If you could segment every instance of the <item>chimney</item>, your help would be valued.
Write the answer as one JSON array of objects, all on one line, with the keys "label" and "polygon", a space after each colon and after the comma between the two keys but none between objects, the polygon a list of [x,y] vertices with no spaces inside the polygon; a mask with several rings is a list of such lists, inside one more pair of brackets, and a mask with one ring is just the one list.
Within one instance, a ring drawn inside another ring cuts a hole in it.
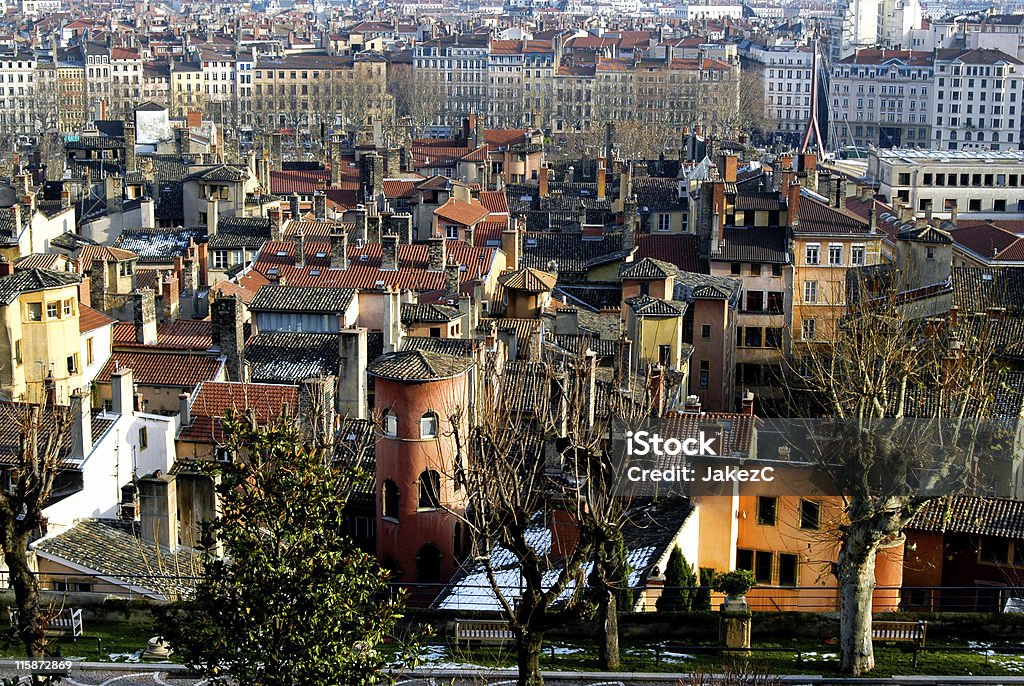
[{"label": "chimney", "polygon": [[799,181],[794,177],[787,188],[787,205],[790,225],[795,228],[799,223],[799,215],[801,199],[800,193],[801,189]]},{"label": "chimney", "polygon": [[219,200],[216,198],[211,198],[207,200],[207,206],[206,210],[207,214],[206,222],[207,230],[207,235],[211,238],[217,235],[219,220]]},{"label": "chimney", "polygon": [[347,269],[348,263],[347,253],[348,249],[348,232],[343,228],[339,228],[331,232],[329,239],[330,241],[330,269]]},{"label": "chimney", "polygon": [[398,213],[385,217],[385,223],[387,228],[386,232],[396,234],[399,238],[399,242],[405,244],[411,244],[413,241],[413,219],[411,214],[405,213]]},{"label": "chimney", "polygon": [[513,218],[510,223],[511,227],[502,231],[501,238],[501,250],[505,253],[506,259],[506,269],[513,270],[519,269],[520,251],[520,238],[518,218]]},{"label": "chimney", "polygon": [[569,165],[566,170],[566,174],[565,181],[570,184],[575,181],[575,168],[573,165]]},{"label": "chimney", "polygon": [[957,223],[958,210],[958,206],[957,200],[953,199],[945,201],[945,207],[946,211],[950,213],[950,222],[956,225]]},{"label": "chimney", "polygon": [[71,428],[71,455],[72,459],[84,460],[91,453],[93,445],[92,440],[91,405],[89,392],[79,389],[72,392],[72,406],[75,413],[74,423]]},{"label": "chimney", "polygon": [[155,345],[157,341],[157,327],[155,303],[155,294],[150,288],[133,291],[133,300],[135,335],[137,342],[144,345]]},{"label": "chimney", "polygon": [[399,351],[401,345],[401,340],[403,336],[403,330],[401,322],[401,297],[399,291],[387,286],[384,291],[383,332],[383,353]]},{"label": "chimney", "polygon": [[461,270],[461,265],[454,263],[449,263],[443,267],[444,269],[445,296],[458,298],[460,292]]},{"label": "chimney", "polygon": [[383,158],[375,152],[368,152],[360,157],[360,176],[361,188],[367,198],[373,198],[384,189],[382,187],[383,175]]},{"label": "chimney", "polygon": [[314,191],[313,202],[313,210],[315,218],[319,220],[326,219],[326,194],[323,190]]},{"label": "chimney", "polygon": [[800,171],[813,171],[817,169],[817,155],[814,153],[809,153],[805,152],[800,154],[798,158],[799,167]]},{"label": "chimney", "polygon": [[845,205],[847,186],[846,178],[841,176],[837,176],[834,181],[835,192],[834,207],[839,209],[843,209]]},{"label": "chimney", "polygon": [[478,114],[474,123],[474,147],[478,147],[486,144],[485,133],[486,116],[483,114]]},{"label": "chimney", "polygon": [[745,393],[741,401],[741,414],[750,416],[754,416],[754,393],[748,390]]},{"label": "chimney", "polygon": [[597,186],[596,195],[596,199],[603,202],[606,198],[606,172],[604,160],[597,160],[596,179]]},{"label": "chimney", "polygon": [[[140,199],[140,223],[142,228],[156,228],[155,213],[155,203],[152,197],[146,196]],[[71,196],[65,191],[62,194],[62,204],[66,195]]]},{"label": "chimney", "polygon": [[339,362],[337,410],[349,419],[367,419],[367,386],[366,367],[368,362],[367,341],[368,333],[365,327],[351,329],[343,329],[339,331]]},{"label": "chimney", "polygon": [[283,162],[282,151],[282,143],[281,134],[276,131],[271,134],[271,153],[270,168],[267,173],[269,179],[269,171],[281,171]]},{"label": "chimney", "polygon": [[190,411],[190,397],[188,393],[182,392],[178,397],[178,407],[179,423],[181,427],[191,426],[192,422],[192,419]]},{"label": "chimney", "polygon": [[[90,278],[90,305],[94,308],[106,312],[108,308],[106,300],[109,289],[107,264],[105,260],[99,259],[95,259],[91,265]],[[3,273],[4,264],[13,274],[13,268],[11,263],[0,264],[0,273]]]},{"label": "chimney", "polygon": [[138,171],[137,166],[137,160],[135,148],[136,142],[136,133],[134,121],[129,120],[124,122],[125,158],[125,169],[129,173]]},{"label": "chimney", "polygon": [[385,163],[387,176],[394,178],[401,176],[401,150],[397,147],[389,147],[386,152],[386,158]]},{"label": "chimney", "polygon": [[282,237],[282,226],[281,211],[278,207],[273,209],[268,210],[267,214],[270,224],[271,241],[280,241]]},{"label": "chimney", "polygon": [[624,214],[623,221],[623,229],[622,246],[623,250],[632,250],[636,244],[636,235],[638,226],[637,199],[635,196],[630,196],[624,201],[623,210]]},{"label": "chimney", "polygon": [[720,172],[723,180],[727,183],[735,183],[737,179],[738,158],[734,155],[727,154],[723,154],[720,159]]},{"label": "chimney", "polygon": [[180,290],[178,277],[173,273],[165,278],[162,284],[161,295],[161,306],[162,312],[161,316],[164,321],[175,321],[178,317],[180,306],[179,300],[180,294]]},{"label": "chimney", "polygon": [[444,270],[446,262],[446,238],[439,234],[435,234],[428,239],[429,271],[439,272]]},{"label": "chimney", "polygon": [[933,200],[926,200],[925,209],[925,219],[926,223],[931,224],[933,217]]},{"label": "chimney", "polygon": [[127,368],[115,368],[111,375],[111,409],[114,414],[123,415],[129,415],[133,413],[133,405],[134,387],[133,374],[131,370]]},{"label": "chimney", "polygon": [[176,482],[174,478],[157,471],[138,480],[140,503],[140,524],[142,540],[172,551],[178,549],[178,520]]},{"label": "chimney", "polygon": [[691,414],[701,414],[701,404],[699,396],[695,395],[688,395],[684,402],[684,412]]},{"label": "chimney", "polygon": [[549,169],[542,166],[538,172],[538,194],[540,198],[549,198],[549,185],[548,187],[549,179]]},{"label": "chimney", "polygon": [[869,207],[868,213],[869,233],[873,234],[877,233],[877,219],[876,214],[875,203],[872,201]]},{"label": "chimney", "polygon": [[300,226],[295,233],[294,246],[294,263],[297,268],[301,269],[305,267],[305,245],[304,234]]},{"label": "chimney", "polygon": [[0,277],[11,276],[14,272],[13,263],[4,256],[0,255]]},{"label": "chimney", "polygon": [[62,190],[60,195],[61,207],[63,209],[69,208],[71,205],[70,191],[66,190]]},{"label": "chimney", "polygon": [[354,209],[345,210],[342,217],[343,222],[355,224],[352,238],[356,241],[365,241],[367,237],[367,215],[365,207],[359,206]]},{"label": "chimney", "polygon": [[297,221],[301,218],[300,197],[297,193],[293,193],[291,197],[289,206],[291,219]]},{"label": "chimney", "polygon": [[336,187],[340,186],[342,179],[342,144],[340,140],[336,139],[330,141],[330,173],[331,171],[330,182],[332,187]]},{"label": "chimney", "polygon": [[382,254],[381,263],[381,269],[385,271],[397,271],[399,266],[398,249],[399,236],[392,234],[388,234],[381,237],[381,250]]},{"label": "chimney", "polygon": [[202,111],[190,110],[187,114],[186,126],[190,129],[197,129],[202,128]]},{"label": "chimney", "polygon": [[211,314],[213,334],[215,338],[214,343],[219,347],[221,354],[226,357],[225,367],[228,381],[243,382],[243,357],[244,337],[242,303],[236,296],[222,296],[213,301],[213,310]]}]

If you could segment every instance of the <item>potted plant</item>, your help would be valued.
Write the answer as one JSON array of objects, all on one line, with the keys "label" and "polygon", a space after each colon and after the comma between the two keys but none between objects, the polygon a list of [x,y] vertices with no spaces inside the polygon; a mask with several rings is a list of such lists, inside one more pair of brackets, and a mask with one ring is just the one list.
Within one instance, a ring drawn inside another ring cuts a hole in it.
[{"label": "potted plant", "polygon": [[723,611],[747,611],[748,607],[745,596],[748,591],[757,584],[756,580],[752,572],[748,570],[735,570],[716,576],[714,580],[713,589],[727,595],[722,607]]}]

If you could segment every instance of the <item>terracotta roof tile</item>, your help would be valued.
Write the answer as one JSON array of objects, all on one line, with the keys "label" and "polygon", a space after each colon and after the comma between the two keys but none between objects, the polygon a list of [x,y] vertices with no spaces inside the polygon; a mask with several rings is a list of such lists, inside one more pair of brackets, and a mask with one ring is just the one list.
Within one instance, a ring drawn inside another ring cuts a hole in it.
[{"label": "terracotta roof tile", "polygon": [[79,321],[80,327],[80,332],[83,333],[97,329],[103,326],[114,324],[116,320],[99,311],[92,308],[84,303],[80,303],[79,307],[80,313]]},{"label": "terracotta roof tile", "polygon": [[[157,329],[157,341],[153,348],[174,349],[200,351],[208,351],[212,346],[212,323],[208,320],[199,320],[179,319],[174,321],[158,324]],[[114,347],[144,347],[136,338],[134,323],[120,322],[114,325],[113,340]]]},{"label": "terracotta roof tile", "polygon": [[1024,538],[1024,501],[996,498],[985,498],[966,496],[954,496],[930,501],[914,518],[906,529],[942,532],[964,533],[979,536],[990,536],[1004,538]]},{"label": "terracotta roof tile", "polygon": [[483,220],[490,213],[487,208],[478,202],[474,203],[468,203],[451,197],[446,203],[435,210],[434,212],[438,217],[463,226],[473,226]]},{"label": "terracotta roof tile", "polygon": [[95,379],[100,382],[109,382],[115,367],[133,370],[133,380],[141,385],[191,388],[206,380],[211,380],[218,376],[222,367],[222,361],[207,355],[188,355],[165,353],[115,351]]},{"label": "terracotta roof tile", "polygon": [[223,440],[221,421],[229,409],[245,413],[251,411],[259,422],[269,422],[282,415],[294,417],[299,413],[299,387],[288,385],[208,381],[203,381],[199,387],[190,404],[190,411],[193,421],[189,426],[182,427],[178,439],[196,442],[213,442]]}]

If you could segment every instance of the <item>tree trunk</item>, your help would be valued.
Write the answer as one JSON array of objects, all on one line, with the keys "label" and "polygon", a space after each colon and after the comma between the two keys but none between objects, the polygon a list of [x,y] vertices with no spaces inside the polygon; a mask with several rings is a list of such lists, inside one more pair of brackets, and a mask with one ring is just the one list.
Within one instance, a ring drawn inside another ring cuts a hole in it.
[{"label": "tree trunk", "polygon": [[517,657],[518,675],[517,686],[543,686],[544,681],[541,674],[540,661],[542,649],[543,633],[531,630],[526,628],[522,634],[517,637]]},{"label": "tree trunk", "polygon": [[45,630],[41,613],[38,580],[28,564],[28,536],[24,534],[14,534],[7,539],[11,543],[4,554],[11,585],[14,589],[19,622],[19,637],[24,645],[27,657],[34,658],[44,657],[46,645]]},{"label": "tree trunk", "polygon": [[603,591],[599,608],[598,619],[600,623],[601,639],[599,650],[599,656],[601,668],[608,671],[617,671],[620,667],[620,656],[619,635],[617,617],[617,599],[615,594],[611,589]]},{"label": "tree trunk", "polygon": [[841,670],[845,673],[858,676],[872,670],[875,665],[871,632],[873,592],[875,585],[875,567],[877,548],[870,525],[853,523],[844,536],[838,559],[837,572],[840,596],[840,636]]}]

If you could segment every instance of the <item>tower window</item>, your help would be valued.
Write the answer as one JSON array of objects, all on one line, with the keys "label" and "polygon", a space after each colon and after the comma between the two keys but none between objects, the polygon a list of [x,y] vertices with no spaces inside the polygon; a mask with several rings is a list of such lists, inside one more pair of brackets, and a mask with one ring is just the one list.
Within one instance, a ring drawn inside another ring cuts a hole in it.
[{"label": "tower window", "polygon": [[399,518],[399,512],[400,496],[397,484],[393,481],[389,479],[384,482],[382,493],[382,517],[397,521]]}]

